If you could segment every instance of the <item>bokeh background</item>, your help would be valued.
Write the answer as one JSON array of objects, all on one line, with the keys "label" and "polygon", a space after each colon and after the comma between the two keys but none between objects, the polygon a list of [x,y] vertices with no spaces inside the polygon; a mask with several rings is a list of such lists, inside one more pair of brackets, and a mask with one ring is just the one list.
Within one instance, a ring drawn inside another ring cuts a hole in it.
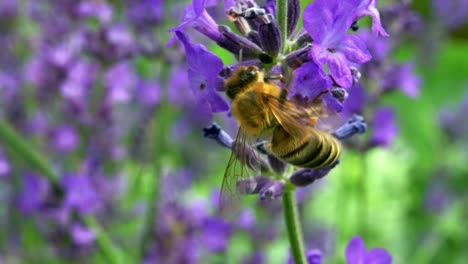
[{"label": "bokeh background", "polygon": [[[257,195],[243,198],[245,206],[238,219],[225,220],[215,213],[220,185],[230,152],[202,136],[204,117],[200,115],[188,86],[184,51],[179,43],[166,47],[171,35],[166,31],[180,23],[187,1],[106,0],[0,0],[0,263],[288,263],[289,247],[285,232],[280,201],[259,202]],[[369,118],[370,130],[361,141],[380,131],[391,133],[384,140],[367,148],[349,141],[340,165],[322,180],[298,191],[303,228],[307,249],[320,249],[326,263],[345,263],[344,249],[351,238],[360,234],[368,248],[381,247],[391,252],[395,263],[468,263],[468,75],[468,1],[380,1],[379,6],[385,28],[390,32],[391,52],[387,52],[379,64],[362,71],[365,88],[371,96],[360,111]],[[371,69],[393,64],[410,66],[411,77],[394,80],[399,89],[392,92],[378,93],[382,72],[373,73]],[[382,106],[394,111],[395,125],[384,128],[372,124],[373,113]],[[235,63],[234,57],[195,32],[189,32],[194,42],[203,43],[222,58],[225,64]],[[215,120],[234,137],[237,123],[225,113],[215,114]],[[219,21],[226,20],[221,6],[208,11]],[[365,31],[366,20],[358,31]]]}]

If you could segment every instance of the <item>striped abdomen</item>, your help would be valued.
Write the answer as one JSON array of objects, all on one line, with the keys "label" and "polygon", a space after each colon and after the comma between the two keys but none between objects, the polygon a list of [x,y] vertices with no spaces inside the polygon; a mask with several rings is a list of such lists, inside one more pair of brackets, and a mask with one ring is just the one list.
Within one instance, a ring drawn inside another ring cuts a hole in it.
[{"label": "striped abdomen", "polygon": [[338,160],[341,152],[341,146],[338,140],[331,135],[318,129],[309,127],[307,133],[302,137],[294,137],[285,132],[281,126],[278,126],[275,130],[270,145],[270,149],[273,153],[275,155],[284,161],[295,166],[305,168],[313,168],[328,167]]}]

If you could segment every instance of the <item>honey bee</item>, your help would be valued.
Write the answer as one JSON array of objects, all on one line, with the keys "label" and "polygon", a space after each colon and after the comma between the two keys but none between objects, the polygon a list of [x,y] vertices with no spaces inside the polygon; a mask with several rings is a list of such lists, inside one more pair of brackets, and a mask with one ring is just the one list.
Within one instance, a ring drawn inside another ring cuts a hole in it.
[{"label": "honey bee", "polygon": [[239,179],[246,176],[245,166],[258,171],[263,169],[261,159],[255,155],[255,151],[248,151],[253,147],[255,139],[266,138],[268,151],[275,156],[287,163],[304,168],[318,168],[330,166],[339,158],[341,151],[341,146],[338,140],[330,134],[318,128],[317,123],[321,117],[326,116],[327,110],[319,97],[309,103],[300,103],[288,98],[288,91],[273,82],[256,66],[240,66],[225,82],[226,95],[232,100],[232,114],[237,120],[240,126],[225,173],[221,189],[221,211],[236,191],[236,184]]}]

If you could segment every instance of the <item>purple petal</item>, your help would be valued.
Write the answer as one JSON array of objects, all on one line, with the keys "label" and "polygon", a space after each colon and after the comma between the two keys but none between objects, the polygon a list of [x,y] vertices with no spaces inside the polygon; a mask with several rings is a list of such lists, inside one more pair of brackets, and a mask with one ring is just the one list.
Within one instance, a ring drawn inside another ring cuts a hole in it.
[{"label": "purple petal", "polygon": [[46,200],[49,193],[51,187],[48,181],[35,174],[26,174],[23,178],[23,186],[18,198],[18,202],[19,206],[23,213],[28,214],[32,213],[37,210],[39,210]]},{"label": "purple petal", "polygon": [[348,97],[345,102],[344,105],[344,110],[349,117],[353,114],[362,114],[367,99],[367,95],[364,88],[359,84],[355,84],[350,88],[348,90]]},{"label": "purple petal", "polygon": [[336,0],[318,0],[311,3],[305,8],[304,15],[304,28],[314,40],[315,43],[326,46],[329,44],[336,43],[346,34],[353,22],[355,12],[359,0],[350,0],[346,1]]},{"label": "purple petal", "polygon": [[363,0],[359,6],[357,11],[355,20],[357,20],[365,16],[371,16],[373,21],[372,30],[373,34],[377,36],[378,35],[385,37],[388,37],[389,35],[385,30],[382,25],[381,23],[379,11],[377,9],[377,5],[378,1],[376,0]]},{"label": "purple petal", "polygon": [[76,244],[81,246],[88,245],[94,242],[96,238],[96,235],[94,231],[80,224],[73,224],[70,231],[73,240]]},{"label": "purple petal", "polygon": [[229,106],[220,94],[216,90],[216,85],[219,74],[223,68],[222,60],[214,54],[208,51],[204,46],[199,44],[195,45],[190,42],[186,35],[177,30],[176,34],[184,45],[186,51],[188,66],[189,66],[188,75],[191,89],[199,102],[202,102],[202,105],[207,104],[211,107],[211,112],[220,112],[229,110]]},{"label": "purple petal", "polygon": [[323,94],[322,98],[325,103],[327,106],[329,108],[337,112],[341,112],[343,109],[343,104],[335,97],[330,93],[325,93],[327,94]]},{"label": "purple petal", "polygon": [[306,255],[308,264],[322,264],[323,260],[323,258],[322,254],[320,250],[312,249],[314,250],[309,250]]},{"label": "purple petal", "polygon": [[363,264],[391,264],[392,262],[392,257],[385,249],[379,248],[373,248],[367,255],[364,260]]},{"label": "purple petal", "polygon": [[362,261],[365,259],[366,255],[366,250],[364,242],[361,237],[357,236],[356,236],[349,242],[346,248],[346,257],[348,264],[362,264]]},{"label": "purple petal", "polygon": [[399,133],[398,125],[397,126],[393,109],[389,108],[381,108],[376,111],[372,124],[373,130],[373,134],[370,142],[374,145],[387,147],[391,145],[396,137]]},{"label": "purple petal", "polygon": [[347,61],[344,55],[340,53],[333,53],[335,54],[329,53],[331,54],[327,57],[328,67],[329,65],[330,74],[337,84],[344,88],[348,88],[352,86],[353,82],[353,77]]},{"label": "purple petal", "polygon": [[62,178],[62,184],[64,188],[65,192],[64,203],[65,207],[77,209],[80,213],[89,213],[94,212],[101,207],[101,198],[98,192],[93,185],[89,177],[84,175],[74,174],[70,174],[66,175]]},{"label": "purple petal", "polygon": [[315,99],[319,94],[330,89],[332,85],[332,81],[330,79],[319,67],[315,62],[307,62],[293,72],[293,79],[291,84],[290,95],[291,97],[296,96],[300,96],[307,99],[311,101]]},{"label": "purple petal", "polygon": [[382,81],[382,86],[384,90],[400,89],[402,91],[412,98],[415,98],[419,96],[421,83],[421,79],[415,74],[414,69],[414,65],[410,63],[406,63],[401,65],[393,65],[387,73]]},{"label": "purple petal", "polygon": [[68,153],[73,151],[76,150],[79,145],[80,139],[78,134],[76,130],[73,126],[67,125],[61,125],[63,126],[56,127],[52,132],[51,138],[53,146],[54,146],[57,151],[65,153]]},{"label": "purple petal", "polygon": [[345,38],[341,47],[340,46],[340,50],[341,48],[348,61],[358,64],[361,64],[370,61],[372,58],[371,54],[370,54],[365,45],[358,37],[353,35],[350,35]]},{"label": "purple petal", "polygon": [[11,171],[11,168],[10,163],[6,157],[0,152],[0,179],[8,177]]}]

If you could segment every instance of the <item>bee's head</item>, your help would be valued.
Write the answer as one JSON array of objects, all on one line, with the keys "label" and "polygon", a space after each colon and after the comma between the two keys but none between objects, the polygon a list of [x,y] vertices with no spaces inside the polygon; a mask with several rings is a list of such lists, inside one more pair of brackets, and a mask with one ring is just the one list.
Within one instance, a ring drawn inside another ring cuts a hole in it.
[{"label": "bee's head", "polygon": [[247,84],[253,81],[257,78],[259,71],[258,67],[254,66],[248,66],[250,67],[242,66],[243,67],[239,68],[239,80],[244,83]]},{"label": "bee's head", "polygon": [[257,66],[241,66],[225,81],[226,92],[227,96],[232,99],[240,92],[245,89],[247,85],[259,79],[260,71]]}]

